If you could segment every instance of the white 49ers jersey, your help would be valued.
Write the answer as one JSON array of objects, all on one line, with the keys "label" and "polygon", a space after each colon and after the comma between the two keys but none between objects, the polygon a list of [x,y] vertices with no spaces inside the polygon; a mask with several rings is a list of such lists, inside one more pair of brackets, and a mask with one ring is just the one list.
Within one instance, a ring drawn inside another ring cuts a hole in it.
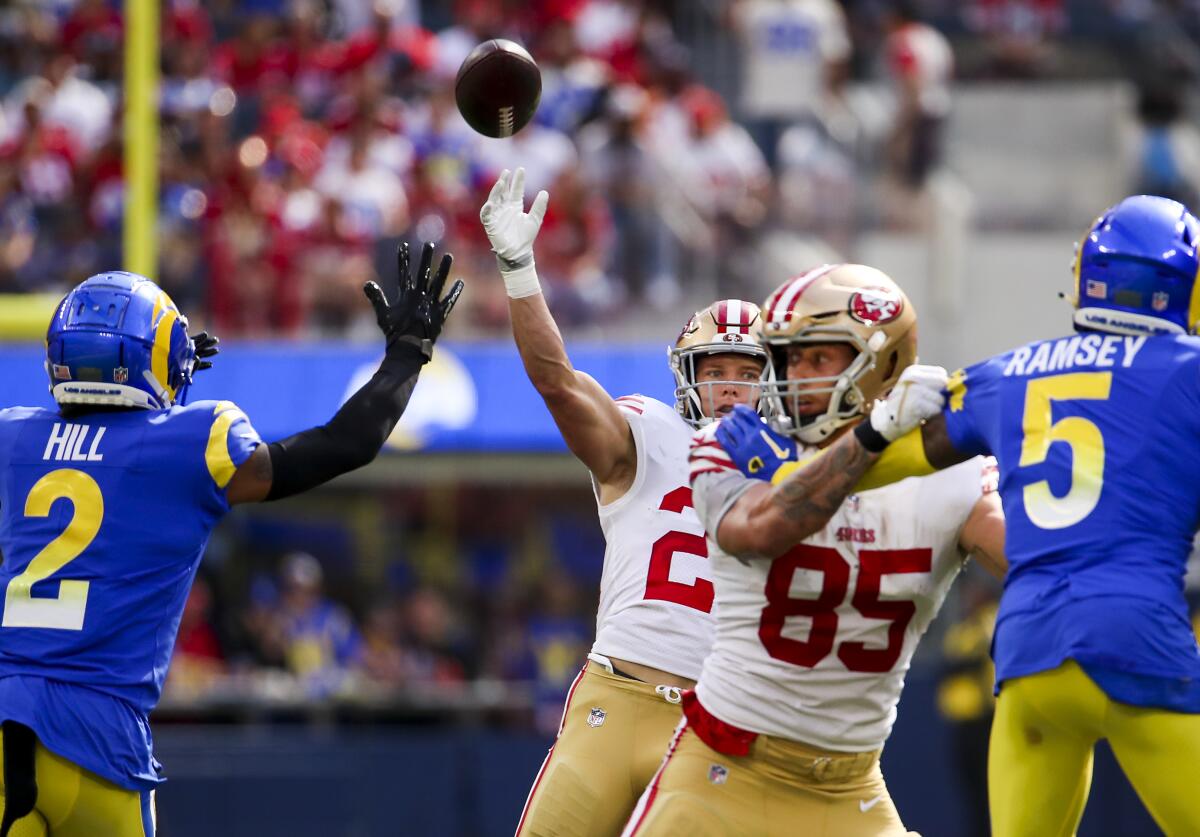
[{"label": "white 49ers jersey", "polygon": [[615,402],[632,429],[637,457],[634,485],[619,499],[606,505],[598,505],[599,518],[606,540],[594,652],[645,665],[691,679],[697,679],[712,641],[712,606],[714,597],[704,529],[694,510],[688,479],[688,450],[692,430],[673,408],[646,396],[624,396]]},{"label": "white 49ers jersey", "polygon": [[[835,751],[860,752],[880,748],[892,729],[904,680],[918,642],[937,613],[965,560],[958,544],[962,527],[985,490],[989,460],[979,457],[932,475],[849,496],[825,528],[774,559],[738,559],[722,551],[712,536],[708,540],[716,592],[716,635],[697,687],[699,702],[718,719],[747,730],[798,741]],[[696,435],[691,458],[696,506],[710,533],[714,533],[731,500],[754,483],[737,470],[707,428]]]}]

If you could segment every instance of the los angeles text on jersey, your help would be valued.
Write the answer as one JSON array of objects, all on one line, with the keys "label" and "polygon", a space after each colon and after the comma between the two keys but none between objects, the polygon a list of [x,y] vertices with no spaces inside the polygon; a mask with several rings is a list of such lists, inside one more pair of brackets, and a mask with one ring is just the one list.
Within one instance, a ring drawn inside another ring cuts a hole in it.
[{"label": "los angeles text on jersey", "polygon": [[[42,461],[102,462],[104,457],[99,448],[107,428],[69,423],[54,423],[44,450]],[[95,430],[88,448],[89,435]]]},{"label": "los angeles text on jersey", "polygon": [[1003,372],[1004,377],[1019,375],[1030,375],[1047,372],[1056,372],[1083,367],[1110,368],[1115,366],[1130,367],[1147,340],[1146,336],[1126,336],[1092,334],[1076,335],[1020,348],[1014,352]]}]

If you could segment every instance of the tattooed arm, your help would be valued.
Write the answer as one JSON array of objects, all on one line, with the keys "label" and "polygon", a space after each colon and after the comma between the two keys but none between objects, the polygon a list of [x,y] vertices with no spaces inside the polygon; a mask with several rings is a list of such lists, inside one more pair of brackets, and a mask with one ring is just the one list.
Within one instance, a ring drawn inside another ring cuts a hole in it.
[{"label": "tattooed arm", "polygon": [[721,520],[716,539],[725,552],[744,558],[763,557],[773,559],[799,542],[822,529],[854,488],[857,481],[878,458],[880,454],[868,452],[854,433],[847,433],[822,453],[794,471],[777,485],[757,484],[743,494]]}]

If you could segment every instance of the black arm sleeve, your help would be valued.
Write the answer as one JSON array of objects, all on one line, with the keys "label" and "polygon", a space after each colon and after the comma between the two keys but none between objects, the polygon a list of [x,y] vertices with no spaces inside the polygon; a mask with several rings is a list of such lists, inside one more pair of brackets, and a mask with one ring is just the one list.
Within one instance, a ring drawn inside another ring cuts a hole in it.
[{"label": "black arm sleeve", "polygon": [[417,346],[398,344],[391,348],[375,375],[344,404],[327,424],[307,430],[269,445],[272,470],[272,486],[265,500],[272,501],[301,493],[369,463],[374,459],[391,433],[405,409],[416,384],[420,368],[427,358]]}]

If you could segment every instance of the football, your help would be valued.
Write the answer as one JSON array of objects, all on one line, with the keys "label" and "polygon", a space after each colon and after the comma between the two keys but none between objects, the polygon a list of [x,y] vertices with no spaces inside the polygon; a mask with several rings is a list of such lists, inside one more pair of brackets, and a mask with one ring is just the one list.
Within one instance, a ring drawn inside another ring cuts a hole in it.
[{"label": "football", "polygon": [[530,120],[536,111],[541,95],[541,73],[532,57],[523,47],[509,40],[493,39],[480,44],[467,56],[457,73],[455,91],[458,109],[468,124],[477,132],[489,137],[507,137],[522,129]]}]

